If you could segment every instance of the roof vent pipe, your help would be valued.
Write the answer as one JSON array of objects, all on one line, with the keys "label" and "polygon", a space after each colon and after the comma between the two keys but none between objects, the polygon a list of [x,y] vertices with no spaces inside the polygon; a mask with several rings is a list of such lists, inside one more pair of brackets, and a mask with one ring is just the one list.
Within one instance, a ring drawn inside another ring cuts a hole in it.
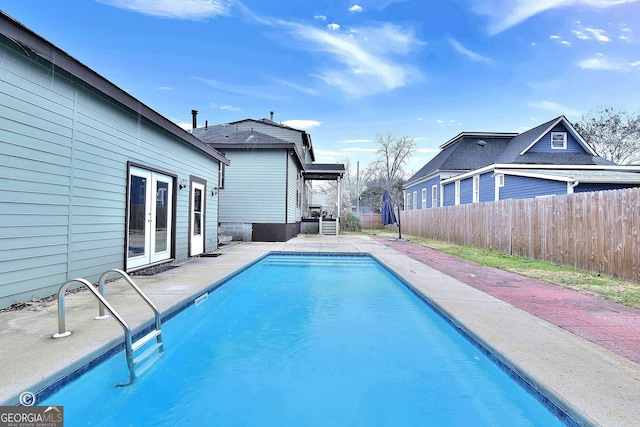
[{"label": "roof vent pipe", "polygon": [[205,130],[208,129],[208,120],[205,120]]},{"label": "roof vent pipe", "polygon": [[270,111],[270,120],[273,121],[274,115],[274,111]]},{"label": "roof vent pipe", "polygon": [[191,110],[192,116],[192,129],[196,129],[197,127],[197,117],[198,111],[196,110]]}]

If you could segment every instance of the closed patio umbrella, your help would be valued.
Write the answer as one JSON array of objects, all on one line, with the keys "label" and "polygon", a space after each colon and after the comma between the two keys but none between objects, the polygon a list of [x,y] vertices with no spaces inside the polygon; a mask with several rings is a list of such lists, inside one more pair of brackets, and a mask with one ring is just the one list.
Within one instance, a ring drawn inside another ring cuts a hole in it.
[{"label": "closed patio umbrella", "polygon": [[397,222],[393,209],[391,198],[389,194],[388,190],[384,189],[382,200],[383,201],[382,206],[382,224],[384,225],[393,224]]}]

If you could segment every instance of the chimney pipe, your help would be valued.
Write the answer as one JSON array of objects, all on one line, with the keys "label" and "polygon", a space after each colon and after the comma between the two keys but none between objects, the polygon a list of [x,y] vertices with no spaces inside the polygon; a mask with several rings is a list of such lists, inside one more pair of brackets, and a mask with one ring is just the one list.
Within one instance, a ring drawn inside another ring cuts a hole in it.
[{"label": "chimney pipe", "polygon": [[270,120],[273,121],[274,115],[274,111],[270,111]]},{"label": "chimney pipe", "polygon": [[208,120],[205,120],[205,129],[208,129]]},{"label": "chimney pipe", "polygon": [[192,128],[195,129],[197,128],[197,117],[198,111],[196,110],[191,110],[192,116]]}]

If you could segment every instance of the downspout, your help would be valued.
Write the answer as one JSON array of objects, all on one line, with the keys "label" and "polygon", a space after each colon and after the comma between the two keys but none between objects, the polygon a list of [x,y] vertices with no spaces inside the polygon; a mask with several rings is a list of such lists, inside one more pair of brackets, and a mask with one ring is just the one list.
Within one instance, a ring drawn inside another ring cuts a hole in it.
[{"label": "downspout", "polygon": [[284,204],[285,208],[285,219],[284,217],[285,228],[287,227],[288,221],[288,210],[289,206],[288,201],[289,187],[289,156],[290,158],[289,150],[286,150],[285,153],[286,157],[285,158],[285,194]]},{"label": "downspout", "polygon": [[580,182],[578,180],[574,180],[574,182],[569,184],[568,187],[568,193],[566,194],[573,194],[574,192],[574,188],[578,186]]}]

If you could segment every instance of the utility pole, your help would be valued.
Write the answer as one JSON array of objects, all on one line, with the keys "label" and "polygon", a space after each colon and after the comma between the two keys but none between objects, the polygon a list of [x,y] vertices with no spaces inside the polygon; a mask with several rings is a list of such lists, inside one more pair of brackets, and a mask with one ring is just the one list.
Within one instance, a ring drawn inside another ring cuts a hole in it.
[{"label": "utility pole", "polygon": [[359,161],[357,161],[357,172],[356,176],[357,196],[357,214],[360,215],[360,192],[359,173]]}]

